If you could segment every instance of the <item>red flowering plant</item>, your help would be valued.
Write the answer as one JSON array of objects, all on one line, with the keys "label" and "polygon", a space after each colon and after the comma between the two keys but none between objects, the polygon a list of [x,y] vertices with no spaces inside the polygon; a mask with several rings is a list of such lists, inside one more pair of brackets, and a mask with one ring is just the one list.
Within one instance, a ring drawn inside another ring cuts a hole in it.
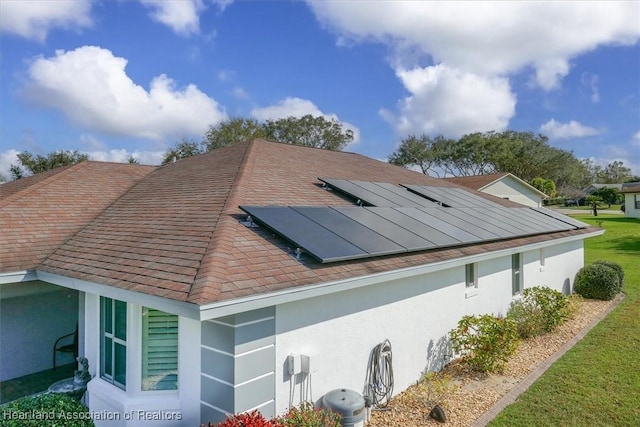
[{"label": "red flowering plant", "polygon": [[261,413],[255,410],[253,412],[238,414],[230,416],[223,422],[216,424],[209,422],[208,426],[202,423],[201,427],[285,427],[285,425],[276,420],[266,420]]},{"label": "red flowering plant", "polygon": [[449,335],[453,350],[462,357],[462,362],[466,364],[473,369],[485,373],[502,371],[509,358],[517,349],[519,342],[519,338],[515,322],[511,320],[486,314],[478,316],[464,316],[458,323],[458,327],[449,332]]}]

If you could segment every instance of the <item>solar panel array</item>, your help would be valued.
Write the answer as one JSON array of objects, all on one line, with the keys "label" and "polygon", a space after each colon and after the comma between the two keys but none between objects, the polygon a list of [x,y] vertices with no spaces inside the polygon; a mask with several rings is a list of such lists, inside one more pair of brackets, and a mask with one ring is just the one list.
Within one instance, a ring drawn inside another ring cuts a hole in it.
[{"label": "solar panel array", "polygon": [[506,208],[460,188],[407,185],[403,187],[387,183],[326,179],[322,178],[327,185],[348,195],[368,206],[321,207],[311,206],[240,206],[257,222],[279,234],[323,263],[333,262],[493,241],[585,227],[586,224],[545,209],[517,208]]}]

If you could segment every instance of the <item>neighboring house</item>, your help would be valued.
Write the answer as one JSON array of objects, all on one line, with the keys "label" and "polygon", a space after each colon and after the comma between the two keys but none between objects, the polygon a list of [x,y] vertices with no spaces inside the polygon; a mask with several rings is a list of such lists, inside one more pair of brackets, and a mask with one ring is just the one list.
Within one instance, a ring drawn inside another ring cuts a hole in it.
[{"label": "neighboring house", "polygon": [[444,180],[495,196],[528,206],[533,207],[542,207],[542,200],[548,197],[547,195],[511,173],[498,173],[492,174],[472,176],[444,178]]},{"label": "neighboring house", "polygon": [[620,191],[622,188],[623,184],[618,183],[614,184],[604,184],[594,183],[587,186],[584,190],[583,188],[583,193],[589,195],[593,194],[596,191],[603,188],[609,188],[614,189]]},{"label": "neighboring house", "polygon": [[255,140],[234,145],[158,167],[87,162],[0,186],[0,260],[2,379],[48,368],[45,360],[56,337],[73,330],[75,320],[80,324],[80,351],[89,361],[93,379],[88,386],[87,401],[99,425],[191,425],[224,419],[225,414],[258,409],[266,416],[281,413],[304,398],[317,402],[328,391],[345,387],[362,393],[371,349],[388,338],[392,346],[395,394],[416,382],[425,369],[438,369],[451,359],[446,336],[463,315],[486,313],[503,314],[527,286],[545,285],[569,294],[575,274],[583,264],[583,240],[604,232],[546,209],[530,208],[360,155]]},{"label": "neighboring house", "polygon": [[625,216],[633,218],[640,218],[640,182],[634,182],[630,183],[626,183],[621,185],[620,193],[624,195],[625,199],[624,203],[625,209]]}]

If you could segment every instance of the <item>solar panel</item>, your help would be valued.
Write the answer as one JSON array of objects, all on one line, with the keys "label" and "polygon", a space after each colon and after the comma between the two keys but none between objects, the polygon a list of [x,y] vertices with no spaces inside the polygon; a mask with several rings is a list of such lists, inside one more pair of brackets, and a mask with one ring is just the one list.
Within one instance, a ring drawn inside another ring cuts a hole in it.
[{"label": "solar panel", "polygon": [[[311,220],[335,233],[352,244],[362,249],[371,256],[376,256],[407,251],[406,248],[379,234],[375,231],[365,226],[332,208],[306,207],[291,207],[295,210]],[[362,209],[357,207],[351,209]]]},{"label": "solar panel", "polygon": [[323,178],[319,179],[331,187],[344,193],[352,197],[357,200],[361,200],[364,204],[374,206],[392,206],[395,204],[389,200],[382,197],[375,193],[365,189],[354,182],[347,180],[326,179]]},{"label": "solar panel", "polygon": [[335,233],[325,228],[299,213],[295,210],[288,207],[268,207],[242,206],[240,207],[258,222],[286,238],[299,247],[305,250],[323,262],[329,262],[347,259],[354,259],[371,256],[367,252],[347,241]]},{"label": "solar panel", "polygon": [[530,208],[535,211],[551,217],[555,219],[563,222],[573,226],[577,228],[584,228],[590,226],[587,224],[576,220],[572,218],[557,212],[544,208]]},{"label": "solar panel", "polygon": [[463,244],[480,241],[482,239],[434,216],[427,214],[429,210],[399,207],[395,209],[402,213],[415,219],[424,225],[425,232],[429,232],[428,239],[439,245],[444,246],[459,244]]},{"label": "solar panel", "polygon": [[[435,246],[434,244],[397,224],[390,221],[382,216],[381,208],[335,207],[336,210],[393,241],[402,246],[408,250],[417,250]],[[376,214],[380,211],[381,215]]]},{"label": "solar panel", "polygon": [[[259,223],[279,234],[324,263],[378,256],[499,240],[586,227],[584,223],[543,208],[508,208],[459,188],[409,185],[401,186],[388,183],[327,179],[322,178],[326,184],[370,206],[319,207],[315,206],[272,207],[240,206]],[[431,202],[424,197],[439,201],[443,206]]]}]

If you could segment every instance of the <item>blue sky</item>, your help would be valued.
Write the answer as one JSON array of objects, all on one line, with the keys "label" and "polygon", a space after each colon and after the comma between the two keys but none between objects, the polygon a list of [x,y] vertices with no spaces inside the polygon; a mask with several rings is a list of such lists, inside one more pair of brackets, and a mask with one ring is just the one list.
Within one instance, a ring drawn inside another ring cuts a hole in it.
[{"label": "blue sky", "polygon": [[200,139],[209,126],[234,115],[262,120],[310,114],[334,118],[355,131],[357,139],[345,149],[383,160],[394,150],[401,139],[411,133],[458,137],[468,132],[512,129],[544,133],[552,145],[604,165],[618,159],[640,176],[640,2],[394,2],[338,1],[330,2],[171,0],[38,1],[0,0],[0,174],[8,177],[8,168],[21,150],[42,154],[61,149],[86,152],[95,160],[124,161],[131,155],[146,164],[158,164],[164,151],[182,138]]}]

